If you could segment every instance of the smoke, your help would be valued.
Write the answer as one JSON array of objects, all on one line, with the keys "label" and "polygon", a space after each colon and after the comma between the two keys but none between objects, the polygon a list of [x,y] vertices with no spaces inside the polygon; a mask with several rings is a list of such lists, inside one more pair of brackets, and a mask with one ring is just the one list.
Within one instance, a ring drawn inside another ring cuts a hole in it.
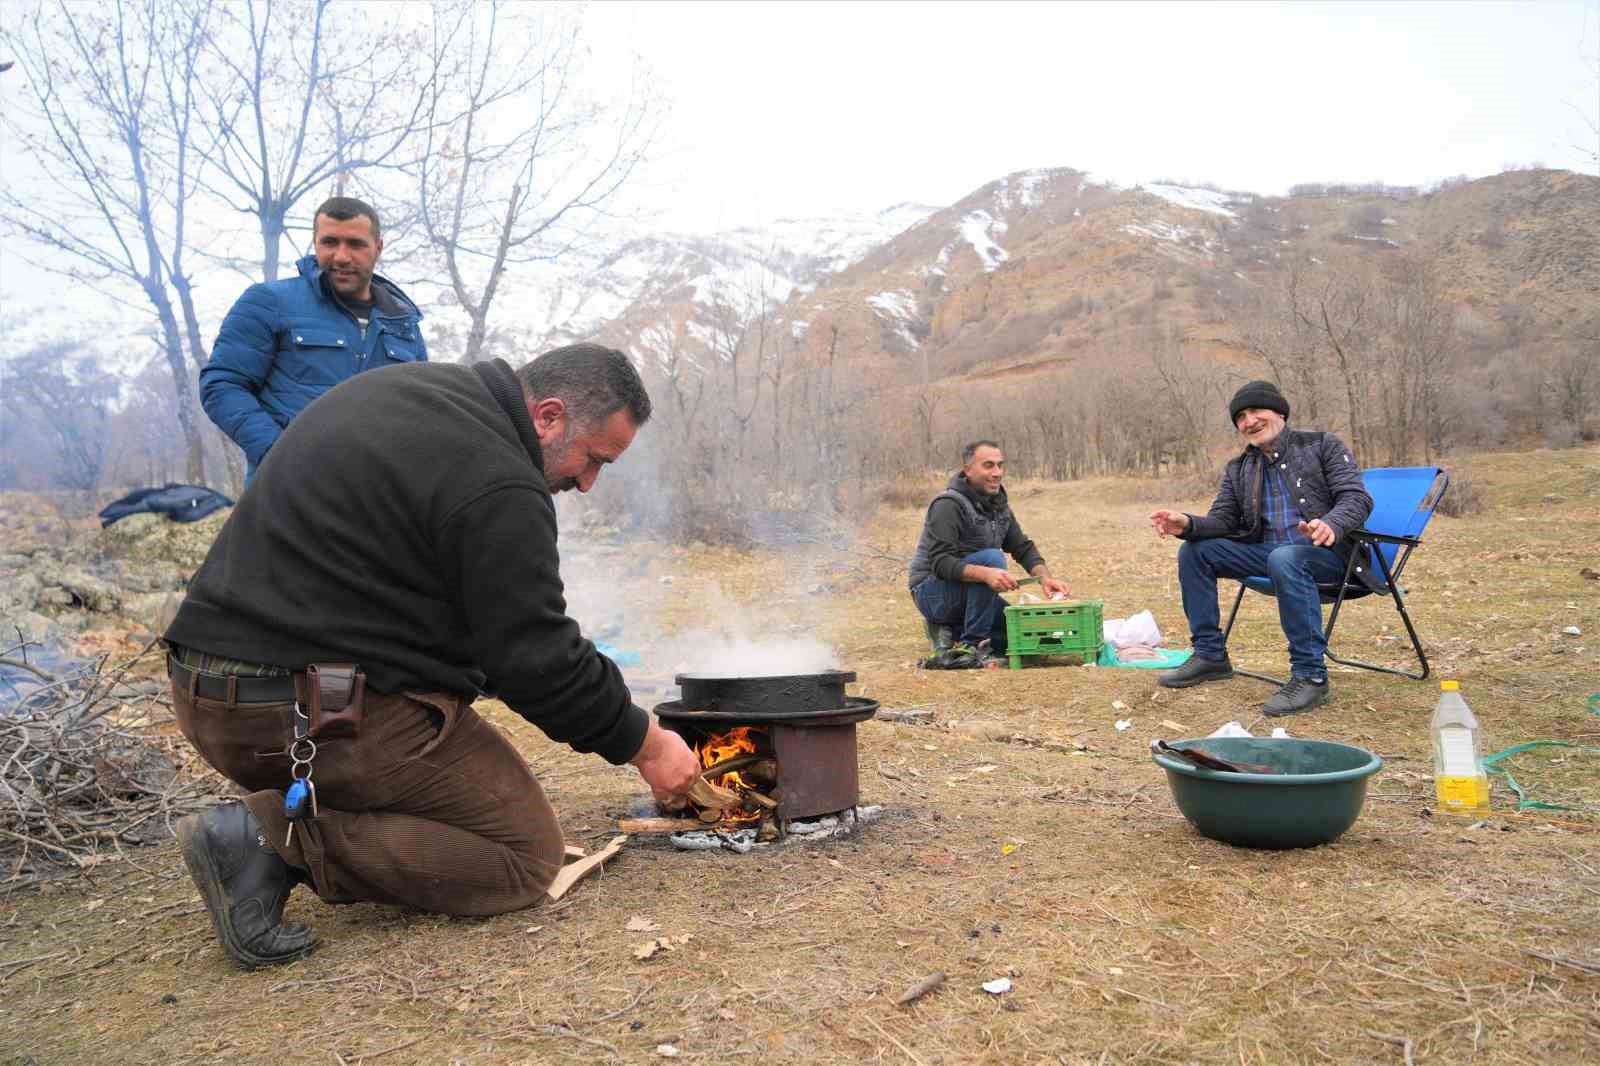
[{"label": "smoke", "polygon": [[798,635],[755,639],[723,633],[703,632],[688,635],[680,641],[673,673],[752,677],[808,674],[840,669],[841,663],[836,649],[809,635]]},{"label": "smoke", "polygon": [[840,651],[816,636],[829,601],[816,566],[791,555],[762,573],[751,591],[733,591],[724,584],[737,584],[731,572],[753,565],[747,556],[732,554],[730,572],[697,570],[675,547],[641,536],[627,537],[576,501],[560,503],[563,530],[562,573],[570,617],[620,665],[637,699],[648,705],[650,696],[675,697],[674,676],[689,673],[723,676],[774,676],[815,673],[842,668]]}]

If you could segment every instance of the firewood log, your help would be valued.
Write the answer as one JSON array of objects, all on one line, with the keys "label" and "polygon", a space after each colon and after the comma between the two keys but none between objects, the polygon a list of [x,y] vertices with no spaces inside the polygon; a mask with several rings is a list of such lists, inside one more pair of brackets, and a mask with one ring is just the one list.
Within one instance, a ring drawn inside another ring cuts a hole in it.
[{"label": "firewood log", "polygon": [[688,793],[689,798],[697,807],[719,811],[740,806],[739,797],[735,792],[712,784],[702,778],[695,780]]}]

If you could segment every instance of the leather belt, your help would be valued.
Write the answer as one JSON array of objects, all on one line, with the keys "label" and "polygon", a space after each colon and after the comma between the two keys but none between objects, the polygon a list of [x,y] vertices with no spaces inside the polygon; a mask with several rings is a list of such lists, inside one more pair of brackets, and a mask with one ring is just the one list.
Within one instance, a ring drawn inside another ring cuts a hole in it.
[{"label": "leather belt", "polygon": [[239,703],[275,703],[292,702],[296,699],[293,675],[285,675],[262,677],[238,676],[222,676],[200,673],[168,654],[168,676],[178,689],[193,692],[196,697],[222,702]]}]

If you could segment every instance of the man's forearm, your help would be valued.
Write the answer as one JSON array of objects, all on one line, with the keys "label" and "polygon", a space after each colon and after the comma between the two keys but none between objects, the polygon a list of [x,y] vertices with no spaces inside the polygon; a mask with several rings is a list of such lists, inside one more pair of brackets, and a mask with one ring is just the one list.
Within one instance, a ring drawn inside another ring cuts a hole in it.
[{"label": "man's forearm", "polygon": [[961,573],[962,582],[986,584],[988,580],[988,576],[993,568],[989,567],[971,564],[964,564]]},{"label": "man's forearm", "polygon": [[1045,580],[1054,579],[1047,564],[1041,561],[1032,568],[1029,572],[1032,576]]}]

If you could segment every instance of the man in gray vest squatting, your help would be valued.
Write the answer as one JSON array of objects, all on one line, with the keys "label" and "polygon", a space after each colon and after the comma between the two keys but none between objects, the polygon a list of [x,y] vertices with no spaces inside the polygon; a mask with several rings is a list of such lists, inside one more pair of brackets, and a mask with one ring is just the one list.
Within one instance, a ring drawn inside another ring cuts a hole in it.
[{"label": "man in gray vest squatting", "polygon": [[1053,577],[1033,542],[1025,534],[1009,506],[1003,484],[1005,457],[998,443],[982,439],[964,447],[962,468],[930,505],[909,571],[909,584],[913,600],[923,617],[936,654],[950,666],[983,665],[996,660],[1006,651],[1005,602],[1000,593],[1018,589],[1019,581],[1007,571],[1007,553],[1040,582],[1044,596],[1071,595],[1067,582]]}]

